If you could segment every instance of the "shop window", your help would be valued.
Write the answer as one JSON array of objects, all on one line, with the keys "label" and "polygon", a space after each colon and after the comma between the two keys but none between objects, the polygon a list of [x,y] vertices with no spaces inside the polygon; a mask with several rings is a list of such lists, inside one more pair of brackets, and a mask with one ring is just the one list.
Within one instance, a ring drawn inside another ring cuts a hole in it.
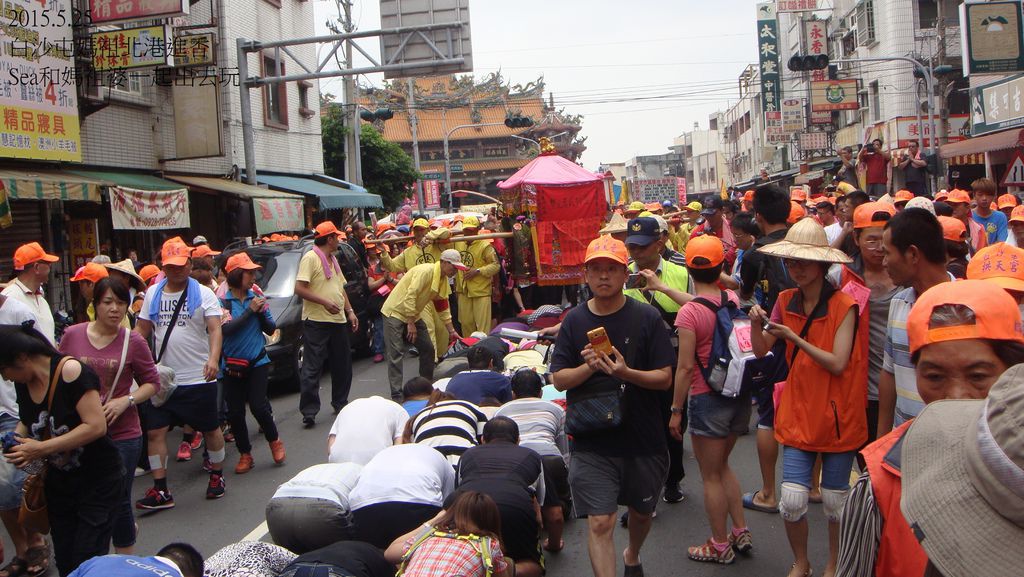
[{"label": "shop window", "polygon": [[[288,129],[287,102],[287,83],[282,82],[263,86],[264,114],[264,124],[269,127]],[[262,54],[262,77],[273,77],[286,74],[284,62],[275,59],[272,54]]]},{"label": "shop window", "polygon": [[855,7],[855,13],[857,26],[858,42],[860,46],[868,46],[876,43],[875,22],[873,4],[873,0],[863,0]]}]

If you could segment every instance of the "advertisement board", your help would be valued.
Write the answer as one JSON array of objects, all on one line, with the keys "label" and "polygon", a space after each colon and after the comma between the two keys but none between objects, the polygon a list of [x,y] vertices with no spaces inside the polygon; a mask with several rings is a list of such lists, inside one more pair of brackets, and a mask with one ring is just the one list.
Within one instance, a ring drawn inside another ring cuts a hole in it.
[{"label": "advertisement board", "polygon": [[960,14],[962,54],[964,75],[979,74],[1010,73],[1024,71],[1024,33],[1022,33],[1022,10],[1020,1],[995,1],[980,3],[965,3],[960,5]]},{"label": "advertisement board", "polygon": [[776,18],[775,6],[774,2],[763,2],[756,5],[757,32],[762,102],[764,111],[773,112],[779,109],[781,82],[779,65],[780,61],[778,41],[778,22]]},{"label": "advertisement board", "polygon": [[91,32],[92,61],[96,71],[117,70],[162,66],[173,66],[173,54],[174,50],[170,26],[157,25],[106,31]]},{"label": "advertisement board", "polygon": [[1010,128],[1024,126],[1024,74],[1018,74],[988,85],[971,88],[971,136],[977,136]]},{"label": "advertisement board", "polygon": [[107,24],[139,20],[154,20],[189,14],[189,0],[89,0],[89,15],[92,24]]},{"label": "advertisement board", "polygon": [[811,81],[811,111],[820,112],[842,110],[859,110],[858,88],[859,84],[859,79],[841,79],[833,80]]}]

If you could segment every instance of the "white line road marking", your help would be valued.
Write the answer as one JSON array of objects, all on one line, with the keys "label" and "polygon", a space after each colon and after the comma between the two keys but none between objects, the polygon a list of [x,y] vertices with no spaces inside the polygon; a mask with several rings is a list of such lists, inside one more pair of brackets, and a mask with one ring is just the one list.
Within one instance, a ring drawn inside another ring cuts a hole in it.
[{"label": "white line road marking", "polygon": [[242,538],[242,541],[257,541],[262,539],[268,532],[268,526],[265,520],[252,531]]}]

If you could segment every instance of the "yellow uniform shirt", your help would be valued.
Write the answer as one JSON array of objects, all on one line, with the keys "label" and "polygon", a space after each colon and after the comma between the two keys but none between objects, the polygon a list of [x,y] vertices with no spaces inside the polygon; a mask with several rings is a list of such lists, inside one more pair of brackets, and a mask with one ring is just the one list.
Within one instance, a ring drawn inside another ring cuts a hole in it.
[{"label": "yellow uniform shirt", "polygon": [[472,298],[491,297],[492,277],[498,273],[499,269],[496,252],[489,240],[479,240],[471,243],[460,242],[455,245],[457,250],[461,253],[463,263],[471,269],[479,269],[479,274],[468,280],[464,278],[464,272],[457,272],[456,285],[458,292]]},{"label": "yellow uniform shirt", "polygon": [[316,251],[311,249],[301,257],[296,280],[307,282],[311,291],[315,294],[323,298],[337,303],[340,309],[337,314],[330,314],[321,304],[303,299],[302,319],[322,322],[347,323],[347,318],[345,314],[346,298],[344,287],[347,281],[339,269],[328,279],[326,278],[321,260]]},{"label": "yellow uniform shirt", "polygon": [[451,322],[451,314],[447,306],[447,301],[450,291],[449,279],[441,273],[440,262],[422,264],[415,266],[406,273],[389,295],[382,308],[383,316],[399,319],[406,323],[417,320],[424,309],[434,301],[444,301],[443,310],[438,311],[440,318],[446,323]]}]

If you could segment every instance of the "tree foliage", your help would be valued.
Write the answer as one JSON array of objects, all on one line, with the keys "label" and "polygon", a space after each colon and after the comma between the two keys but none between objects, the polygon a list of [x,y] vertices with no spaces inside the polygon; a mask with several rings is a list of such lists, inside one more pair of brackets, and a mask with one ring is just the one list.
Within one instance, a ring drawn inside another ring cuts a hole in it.
[{"label": "tree foliage", "polygon": [[381,196],[386,210],[392,211],[400,205],[402,200],[410,195],[409,189],[421,175],[416,171],[412,158],[396,143],[388,142],[371,124],[363,124],[361,128],[360,143],[363,184],[370,192]]},{"label": "tree foliage", "polygon": [[349,132],[349,127],[345,126],[343,108],[335,103],[327,102],[322,104],[327,110],[326,114],[321,116],[322,142],[325,173],[330,176],[341,179],[345,179],[345,140]]}]

